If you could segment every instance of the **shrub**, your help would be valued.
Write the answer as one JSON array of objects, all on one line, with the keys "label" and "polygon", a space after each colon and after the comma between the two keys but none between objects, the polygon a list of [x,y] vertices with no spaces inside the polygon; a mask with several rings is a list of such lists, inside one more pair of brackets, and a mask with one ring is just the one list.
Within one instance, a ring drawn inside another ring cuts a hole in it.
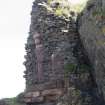
[{"label": "shrub", "polygon": [[72,17],[71,11],[72,13],[72,11],[76,13],[80,13],[83,9],[84,8],[86,3],[74,4],[70,3],[70,1],[68,0],[48,0],[48,2],[47,3],[43,2],[44,3],[39,3],[39,5],[41,5],[47,9],[48,11],[53,13],[58,16],[61,16],[67,19],[70,17]]}]

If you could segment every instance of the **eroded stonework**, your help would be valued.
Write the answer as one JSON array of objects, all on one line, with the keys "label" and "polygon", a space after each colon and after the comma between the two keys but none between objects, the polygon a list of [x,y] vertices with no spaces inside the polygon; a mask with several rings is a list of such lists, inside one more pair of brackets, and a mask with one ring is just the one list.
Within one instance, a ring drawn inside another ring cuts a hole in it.
[{"label": "eroded stonework", "polygon": [[94,77],[96,80],[100,94],[102,94],[104,97],[105,99],[105,0],[93,0],[88,2],[87,6],[83,12],[81,17],[79,21],[80,22],[80,26],[79,30],[81,39],[85,48],[87,52],[92,65],[93,65],[94,69],[93,73]]},{"label": "eroded stonework", "polygon": [[43,2],[47,2],[47,0],[36,0],[33,4],[31,15],[31,22],[29,35],[26,46],[26,57],[25,55],[26,60],[24,63],[26,67],[25,75],[26,81],[26,89],[24,93],[24,102],[28,105],[48,105],[56,105],[54,104],[63,105],[103,105],[103,99],[101,95],[98,91],[96,82],[92,72],[94,71],[89,60],[86,52],[83,46],[79,37],[78,29],[78,25],[72,16],[69,20],[67,20],[62,17],[57,16],[53,13],[49,13],[46,8],[41,5],[38,4]]}]

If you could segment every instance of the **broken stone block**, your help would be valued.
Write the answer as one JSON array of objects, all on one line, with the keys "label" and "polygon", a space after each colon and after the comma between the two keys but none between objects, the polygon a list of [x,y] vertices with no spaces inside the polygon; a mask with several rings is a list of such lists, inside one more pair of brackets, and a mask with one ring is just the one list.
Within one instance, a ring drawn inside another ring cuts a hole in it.
[{"label": "broken stone block", "polygon": [[59,96],[63,94],[63,90],[59,89],[48,89],[50,90],[46,90],[42,91],[42,94],[41,92],[42,96],[53,95],[59,95]]},{"label": "broken stone block", "polygon": [[37,92],[33,92],[32,96],[33,94],[33,97],[39,97],[40,96],[40,92],[38,90]]},{"label": "broken stone block", "polygon": [[44,97],[42,96],[38,97],[36,97],[24,98],[24,102],[27,103],[40,103],[44,101]]},{"label": "broken stone block", "polygon": [[31,102],[31,98],[24,98],[23,102],[24,101],[26,103],[30,103]]},{"label": "broken stone block", "polygon": [[24,97],[27,98],[32,97],[32,92],[29,92],[25,94]]},{"label": "broken stone block", "polygon": [[34,97],[39,97],[40,96],[40,92],[38,91],[34,92],[30,92],[26,93],[24,97],[27,98],[32,97],[36,98]]},{"label": "broken stone block", "polygon": [[54,95],[50,96],[50,95],[46,96],[45,97],[45,101],[49,102],[56,101],[59,97],[60,96]]},{"label": "broken stone block", "polygon": [[33,97],[31,100],[31,102],[40,103],[44,101],[44,97],[42,96],[38,97],[35,98]]}]

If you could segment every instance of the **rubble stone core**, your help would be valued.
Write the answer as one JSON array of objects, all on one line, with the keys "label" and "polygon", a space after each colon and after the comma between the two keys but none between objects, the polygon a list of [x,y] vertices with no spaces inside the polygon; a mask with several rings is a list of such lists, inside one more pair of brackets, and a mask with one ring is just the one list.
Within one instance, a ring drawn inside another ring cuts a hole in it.
[{"label": "rubble stone core", "polygon": [[27,43],[25,47],[26,51],[26,55],[25,56],[26,60],[24,64],[26,68],[25,74],[24,76],[26,80],[26,89],[24,93],[24,96],[23,101],[28,105],[51,105],[49,104],[54,105],[56,104],[61,105],[104,105],[103,102],[103,97],[98,90],[96,82],[93,74],[94,70],[94,69],[91,64],[87,54],[88,54],[82,44],[78,30],[78,26],[77,21],[76,22],[72,16],[69,20],[67,20],[62,17],[57,16],[53,13],[49,13],[46,8],[38,4],[43,2],[47,2],[47,0],[35,0],[32,7],[31,18],[31,22],[29,35],[27,41]]}]

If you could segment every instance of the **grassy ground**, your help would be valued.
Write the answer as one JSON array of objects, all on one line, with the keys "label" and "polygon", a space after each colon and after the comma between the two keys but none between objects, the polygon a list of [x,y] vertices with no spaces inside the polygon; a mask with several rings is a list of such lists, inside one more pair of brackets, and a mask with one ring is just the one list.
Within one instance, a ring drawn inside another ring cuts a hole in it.
[{"label": "grassy ground", "polygon": [[16,97],[12,98],[7,98],[0,100],[0,105],[24,105],[26,104],[20,103],[18,102]]}]

